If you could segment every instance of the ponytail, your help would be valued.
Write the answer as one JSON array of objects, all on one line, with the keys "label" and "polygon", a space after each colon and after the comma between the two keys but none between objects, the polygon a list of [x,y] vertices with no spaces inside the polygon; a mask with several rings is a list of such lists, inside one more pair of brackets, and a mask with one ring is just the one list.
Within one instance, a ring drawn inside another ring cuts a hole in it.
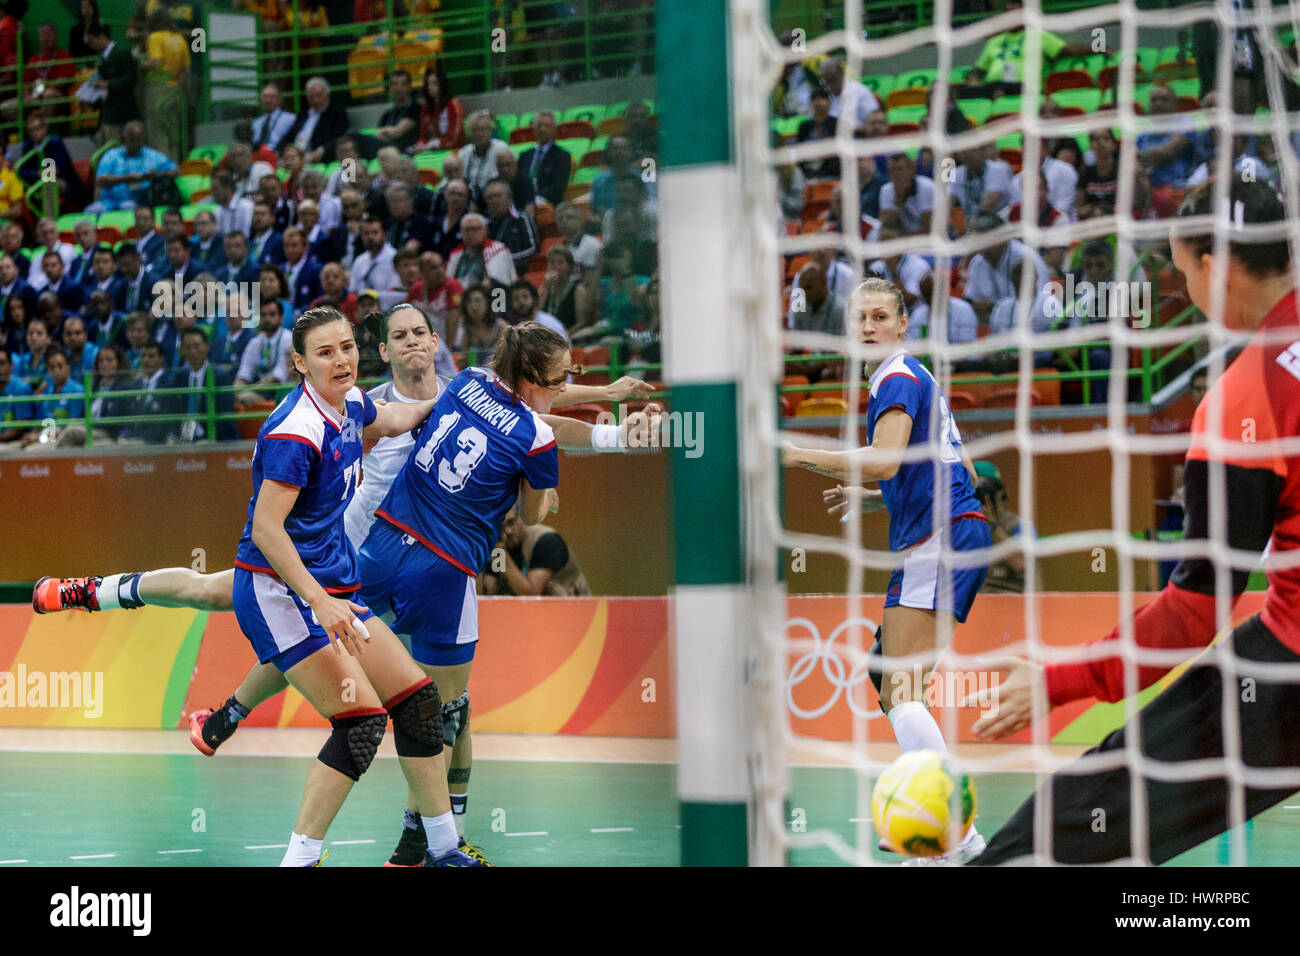
[{"label": "ponytail", "polygon": [[493,352],[492,367],[497,376],[517,394],[525,382],[541,385],[547,380],[548,367],[567,347],[563,338],[553,331],[535,322],[529,321],[516,326],[506,326],[502,330]]}]

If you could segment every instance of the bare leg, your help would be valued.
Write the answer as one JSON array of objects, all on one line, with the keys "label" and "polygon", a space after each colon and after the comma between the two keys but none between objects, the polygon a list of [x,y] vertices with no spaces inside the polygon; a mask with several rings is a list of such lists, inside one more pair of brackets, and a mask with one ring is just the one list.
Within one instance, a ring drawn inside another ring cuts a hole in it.
[{"label": "bare leg", "polygon": [[190,569],[177,567],[149,571],[142,574],[139,584],[139,595],[147,605],[174,608],[191,608],[204,611],[220,611],[233,610],[233,594],[234,568],[210,574],[203,574]]},{"label": "bare leg", "polygon": [[250,711],[266,700],[281,692],[289,686],[289,682],[279,670],[270,664],[256,664],[248,673],[237,689],[234,696],[239,703]]}]

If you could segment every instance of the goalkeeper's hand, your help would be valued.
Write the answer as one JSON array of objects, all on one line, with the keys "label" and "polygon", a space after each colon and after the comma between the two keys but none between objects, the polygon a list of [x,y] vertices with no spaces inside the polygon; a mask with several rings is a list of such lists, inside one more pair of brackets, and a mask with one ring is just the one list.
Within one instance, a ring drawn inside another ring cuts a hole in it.
[{"label": "goalkeeper's hand", "polygon": [[987,665],[1003,674],[1001,682],[989,691],[973,694],[962,700],[959,707],[980,707],[984,712],[972,727],[973,733],[982,740],[996,740],[1014,733],[1030,725],[1035,717],[1046,715],[1050,709],[1047,698],[1042,665],[1016,658],[1004,658]]},{"label": "goalkeeper's hand", "polygon": [[863,513],[869,513],[884,507],[883,495],[881,491],[858,486],[844,486],[838,485],[832,489],[828,489],[823,492],[824,501],[829,515],[847,515],[856,504]]}]

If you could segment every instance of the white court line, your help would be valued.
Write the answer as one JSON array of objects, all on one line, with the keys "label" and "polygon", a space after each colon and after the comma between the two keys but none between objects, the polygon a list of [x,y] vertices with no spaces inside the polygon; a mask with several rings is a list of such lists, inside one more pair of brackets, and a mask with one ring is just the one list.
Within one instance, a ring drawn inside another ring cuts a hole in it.
[{"label": "white court line", "polygon": [[1284,805],[1284,809],[1300,809],[1300,805]]},{"label": "white court line", "polygon": [[331,845],[346,845],[369,844],[373,844],[377,841],[373,839],[359,839],[357,840],[341,840],[331,841]]},{"label": "white court line", "polygon": [[502,834],[506,837],[522,837],[548,835],[548,831],[520,831],[522,832],[506,833]]},{"label": "white court line", "polygon": [[630,832],[634,832],[634,827],[610,827],[608,828],[591,828],[590,833],[607,833]]},{"label": "white court line", "polygon": [[22,864],[30,862],[25,859],[10,859],[8,860],[0,860],[0,864]]},{"label": "white court line", "polygon": [[244,849],[249,850],[276,849],[288,849],[288,844],[271,844],[269,845],[259,845],[245,846]]},{"label": "white court line", "polygon": [[159,855],[178,854],[201,853],[203,849],[180,849],[176,850],[156,851]]},{"label": "white court line", "polygon": [[114,853],[108,853],[104,854],[86,855],[72,856],[68,858],[72,860],[97,859],[110,858],[117,856]]},{"label": "white court line", "polygon": [[859,817],[857,818],[849,818],[849,822],[853,823],[872,822],[871,818],[863,818]]}]

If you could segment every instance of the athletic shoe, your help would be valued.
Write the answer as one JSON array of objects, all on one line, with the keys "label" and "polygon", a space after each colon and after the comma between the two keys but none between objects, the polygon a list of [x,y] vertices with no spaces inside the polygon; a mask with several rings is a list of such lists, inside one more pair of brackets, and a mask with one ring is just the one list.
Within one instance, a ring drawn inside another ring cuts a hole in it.
[{"label": "athletic shoe", "polygon": [[428,850],[427,837],[423,826],[416,828],[403,827],[401,837],[389,861],[384,864],[385,867],[414,867],[422,865]]},{"label": "athletic shoe", "polygon": [[224,706],[214,711],[206,709],[190,714],[189,721],[191,742],[203,755],[212,756],[218,747],[237,731],[237,724],[229,723]]},{"label": "athletic shoe", "polygon": [[901,865],[908,866],[959,866],[969,862],[983,853],[987,845],[982,835],[975,833],[965,840],[955,849],[944,854],[931,857],[918,857],[905,860]]},{"label": "athletic shoe", "polygon": [[103,579],[99,577],[71,578],[43,577],[34,585],[32,603],[35,611],[41,614],[73,609],[83,609],[89,611],[100,611],[96,590]]},{"label": "athletic shoe", "polygon": [[331,852],[327,849],[322,852],[321,857],[313,863],[303,865],[308,868],[313,867],[322,867],[324,862],[329,856]]},{"label": "athletic shoe", "polygon": [[495,864],[490,863],[486,858],[481,848],[469,843],[462,837],[459,842],[457,849],[461,852],[477,861],[478,865],[485,866],[494,866]]},{"label": "athletic shoe", "polygon": [[490,865],[479,861],[463,852],[459,848],[448,852],[440,857],[434,858],[431,851],[426,852],[425,859],[421,865],[428,867],[474,867]]}]

